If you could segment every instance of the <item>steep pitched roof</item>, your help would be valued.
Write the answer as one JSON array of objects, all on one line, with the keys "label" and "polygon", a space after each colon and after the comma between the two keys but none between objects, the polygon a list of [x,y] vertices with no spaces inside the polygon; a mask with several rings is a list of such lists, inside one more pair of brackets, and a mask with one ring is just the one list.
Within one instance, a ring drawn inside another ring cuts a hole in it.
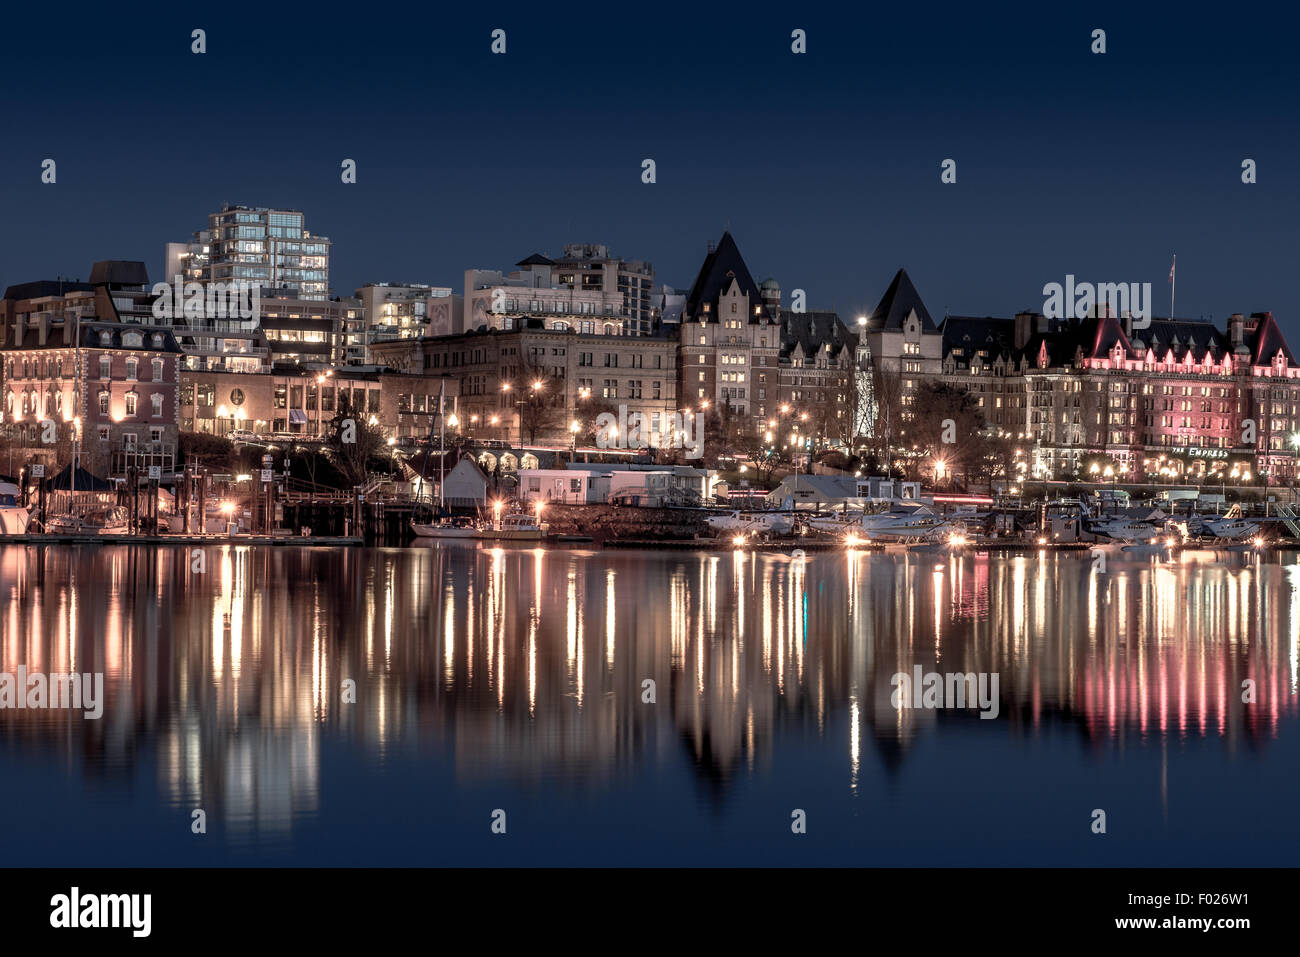
[{"label": "steep pitched roof", "polygon": [[980,350],[984,350],[990,362],[1000,356],[1008,356],[1014,351],[1015,319],[984,317],[946,316],[940,328],[943,336],[942,354],[947,357],[956,347],[963,350],[963,363]]},{"label": "steep pitched roof", "polygon": [[906,318],[914,309],[921,324],[921,331],[933,333],[938,330],[913,284],[904,269],[899,269],[879,303],[868,319],[868,328],[872,331],[901,331]]},{"label": "steep pitched roof", "polygon": [[1208,321],[1187,320],[1152,319],[1148,327],[1134,330],[1132,342],[1134,348],[1139,354],[1149,349],[1162,361],[1171,348],[1176,358],[1181,360],[1188,348],[1192,349],[1194,359],[1200,361],[1208,350],[1218,357],[1232,350],[1227,335]]},{"label": "steep pitched roof", "polygon": [[1289,365],[1297,364],[1296,358],[1290,349],[1271,311],[1263,314],[1256,330],[1252,350],[1253,364],[1258,366],[1270,364],[1280,350],[1286,358]]},{"label": "steep pitched roof", "polygon": [[780,313],[781,323],[780,355],[789,356],[798,344],[805,356],[811,356],[829,342],[835,355],[842,348],[856,349],[858,336],[851,332],[836,313],[828,311],[814,312],[796,312],[783,308]]},{"label": "steep pitched roof", "polygon": [[1135,357],[1136,353],[1126,336],[1118,319],[1112,316],[1087,320],[1083,326],[1091,326],[1092,338],[1090,347],[1085,345],[1085,356],[1092,358],[1107,358],[1116,345],[1121,345],[1127,358]]},{"label": "steep pitched roof", "polygon": [[741,292],[748,295],[752,306],[760,302],[760,293],[729,231],[724,233],[716,248],[707,254],[703,264],[687,298],[687,315],[697,319],[704,303],[714,303],[721,293],[729,286],[733,278],[738,282]]}]

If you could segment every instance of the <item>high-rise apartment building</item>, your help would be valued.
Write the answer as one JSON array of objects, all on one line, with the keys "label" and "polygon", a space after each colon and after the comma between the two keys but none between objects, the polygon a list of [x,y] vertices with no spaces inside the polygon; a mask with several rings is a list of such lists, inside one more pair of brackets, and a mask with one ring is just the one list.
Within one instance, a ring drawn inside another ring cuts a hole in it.
[{"label": "high-rise apartment building", "polygon": [[227,205],[220,211],[209,215],[208,229],[197,231],[190,243],[168,243],[166,249],[166,280],[172,282],[178,274],[185,280],[257,283],[265,295],[294,295],[304,299],[322,300],[328,298],[330,239],[310,233],[305,227],[302,211]]}]

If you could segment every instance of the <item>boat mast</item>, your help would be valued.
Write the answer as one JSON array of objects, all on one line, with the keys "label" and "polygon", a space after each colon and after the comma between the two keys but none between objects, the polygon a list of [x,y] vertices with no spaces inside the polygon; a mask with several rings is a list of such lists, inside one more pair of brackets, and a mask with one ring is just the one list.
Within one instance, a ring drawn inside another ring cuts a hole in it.
[{"label": "boat mast", "polygon": [[445,465],[445,412],[444,408],[445,396],[445,376],[440,382],[439,406],[440,444],[439,479],[439,512],[440,518],[445,510],[444,479]]}]

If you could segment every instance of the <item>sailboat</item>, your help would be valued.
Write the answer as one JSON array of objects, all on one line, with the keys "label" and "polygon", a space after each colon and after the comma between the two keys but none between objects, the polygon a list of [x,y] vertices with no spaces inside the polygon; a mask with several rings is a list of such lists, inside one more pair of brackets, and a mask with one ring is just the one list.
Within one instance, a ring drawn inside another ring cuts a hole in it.
[{"label": "sailboat", "polygon": [[[439,493],[438,509],[433,521],[426,523],[416,522],[414,512],[410,524],[415,535],[419,538],[454,539],[475,539],[483,537],[481,529],[472,518],[450,516],[446,509],[444,490],[445,468],[445,434],[444,413],[445,383],[440,388],[438,411],[440,432]],[[421,469],[421,487],[424,487],[425,471],[432,448],[433,429],[431,425],[425,459]]]}]

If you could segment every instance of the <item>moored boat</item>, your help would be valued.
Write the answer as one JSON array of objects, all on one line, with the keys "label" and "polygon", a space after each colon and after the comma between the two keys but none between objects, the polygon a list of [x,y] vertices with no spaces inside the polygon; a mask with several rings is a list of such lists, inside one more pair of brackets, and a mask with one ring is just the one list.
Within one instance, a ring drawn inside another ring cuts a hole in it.
[{"label": "moored boat", "polygon": [[52,534],[107,535],[124,535],[129,533],[129,513],[124,506],[104,506],[52,517],[46,522],[46,530]]}]

